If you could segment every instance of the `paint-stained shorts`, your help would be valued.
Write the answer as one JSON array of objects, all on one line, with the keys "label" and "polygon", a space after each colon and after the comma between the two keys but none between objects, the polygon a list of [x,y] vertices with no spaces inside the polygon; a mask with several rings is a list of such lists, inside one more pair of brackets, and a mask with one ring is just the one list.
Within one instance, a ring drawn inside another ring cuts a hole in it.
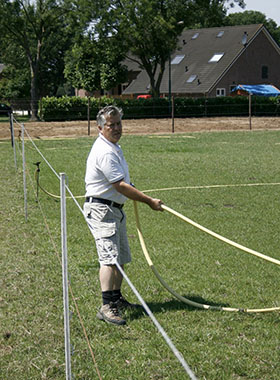
[{"label": "paint-stained shorts", "polygon": [[91,203],[85,202],[83,210],[90,230],[95,240],[100,265],[112,265],[117,262],[121,265],[125,264],[131,261],[131,255],[127,237],[126,224],[126,216],[123,210],[118,208],[112,207],[108,205],[99,203]]}]

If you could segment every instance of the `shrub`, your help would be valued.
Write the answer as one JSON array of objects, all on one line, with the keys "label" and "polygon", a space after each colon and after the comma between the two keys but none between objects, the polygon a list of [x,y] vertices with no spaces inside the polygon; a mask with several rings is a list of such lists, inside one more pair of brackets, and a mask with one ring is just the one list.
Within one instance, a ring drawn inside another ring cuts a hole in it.
[{"label": "shrub", "polygon": [[[160,118],[171,117],[171,105],[168,98],[160,98],[156,99],[152,98],[144,99],[116,99],[104,96],[100,98],[87,98],[64,96],[59,98],[53,97],[46,97],[41,100],[41,118],[46,121],[79,120],[87,120],[88,104],[89,102],[90,118],[95,119],[99,109],[109,104],[115,104],[124,110],[124,119],[149,118]],[[199,98],[174,98],[174,117],[180,117],[243,116],[247,116],[249,112],[249,102],[248,97],[242,96],[235,97]],[[280,104],[279,97],[275,98],[260,97],[252,97],[252,116],[278,116],[280,112]]]}]

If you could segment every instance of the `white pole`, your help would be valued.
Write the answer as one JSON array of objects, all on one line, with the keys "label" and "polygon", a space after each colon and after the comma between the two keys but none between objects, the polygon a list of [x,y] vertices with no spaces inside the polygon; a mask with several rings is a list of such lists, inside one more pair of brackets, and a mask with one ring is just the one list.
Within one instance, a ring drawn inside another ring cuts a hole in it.
[{"label": "white pole", "polygon": [[22,156],[23,172],[23,176],[24,194],[24,203],[25,219],[27,222],[27,193],[26,182],[25,159],[25,153],[24,136],[25,132],[24,131],[24,124],[21,124],[22,150]]},{"label": "white pole", "polygon": [[68,288],[68,276],[67,253],[67,240],[66,217],[66,206],[65,183],[65,173],[60,173],[60,185],[61,207],[61,233],[62,255],[62,263],[63,285],[63,294],[64,316],[64,328],[65,350],[65,358],[66,376],[66,380],[71,380],[71,368],[70,345],[70,338],[69,315]]},{"label": "white pole", "polygon": [[14,132],[13,119],[13,115],[14,114],[10,113],[10,125],[11,133],[12,143],[14,154],[14,156],[15,168],[17,172],[17,167],[16,150],[15,143]]}]

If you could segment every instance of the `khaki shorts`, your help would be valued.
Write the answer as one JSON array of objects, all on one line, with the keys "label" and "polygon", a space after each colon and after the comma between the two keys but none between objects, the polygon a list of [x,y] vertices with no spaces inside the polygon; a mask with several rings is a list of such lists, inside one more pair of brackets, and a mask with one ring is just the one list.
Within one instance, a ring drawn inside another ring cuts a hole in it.
[{"label": "khaki shorts", "polygon": [[123,210],[105,204],[97,203],[92,203],[86,202],[84,205],[84,214],[91,232],[95,240],[100,265],[113,265],[117,262],[121,265],[125,264],[131,261],[131,255],[127,237],[126,224],[126,216]]}]

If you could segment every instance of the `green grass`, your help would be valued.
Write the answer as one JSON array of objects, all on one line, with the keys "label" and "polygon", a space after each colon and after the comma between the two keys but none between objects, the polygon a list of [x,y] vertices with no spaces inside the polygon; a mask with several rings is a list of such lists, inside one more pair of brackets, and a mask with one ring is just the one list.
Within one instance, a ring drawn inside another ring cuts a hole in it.
[{"label": "green grass", "polygon": [[[30,142],[26,142],[28,201],[28,223],[24,218],[21,160],[18,152],[18,172],[14,169],[13,153],[9,142],[0,142],[1,175],[0,192],[2,200],[0,214],[1,221],[0,302],[1,309],[0,379],[65,379],[62,283],[60,261],[60,203],[40,192],[38,205],[35,198],[34,162],[42,160]],[[279,312],[252,314],[204,311],[190,307],[174,298],[161,286],[148,267],[138,241],[132,204],[129,200],[125,207],[128,218],[128,233],[134,261],[126,268],[127,274],[198,378],[210,380],[233,380],[237,379],[276,380],[280,379],[279,357],[280,351]],[[278,289],[279,267],[238,250],[219,241],[167,213],[156,213],[140,203],[139,208],[143,233],[153,262],[161,275],[178,293],[193,300],[214,305],[247,308],[260,308],[280,306],[280,298]],[[176,187],[280,182],[280,131],[253,131],[243,132],[195,133],[158,138],[154,136],[123,136],[121,143],[130,168],[131,180],[142,190]],[[93,240],[82,216],[74,202],[70,199],[67,203],[68,256],[71,284],[102,378],[116,380],[143,379],[181,379],[189,378],[149,318],[141,314],[127,314],[128,325],[120,328],[102,323],[94,317],[100,304],[97,259]],[[279,186],[256,186],[168,190],[151,192],[155,197],[159,197],[170,207],[223,236],[279,260]],[[37,146],[58,173],[67,173],[70,188],[74,195],[84,195],[85,162],[93,139],[82,138],[74,140],[52,140],[36,141]],[[72,371],[76,379],[98,379],[74,305],[70,298],[71,320],[71,342],[74,348],[72,359]],[[52,193],[59,194],[59,181],[43,161],[40,174],[41,185]],[[129,300],[138,301],[125,282],[122,291]]]},{"label": "green grass", "polygon": [[[25,122],[29,120],[30,118],[30,116],[24,115],[17,115],[16,119],[17,119],[18,122]],[[6,123],[10,121],[9,116],[6,116],[0,115],[0,123]]]}]

